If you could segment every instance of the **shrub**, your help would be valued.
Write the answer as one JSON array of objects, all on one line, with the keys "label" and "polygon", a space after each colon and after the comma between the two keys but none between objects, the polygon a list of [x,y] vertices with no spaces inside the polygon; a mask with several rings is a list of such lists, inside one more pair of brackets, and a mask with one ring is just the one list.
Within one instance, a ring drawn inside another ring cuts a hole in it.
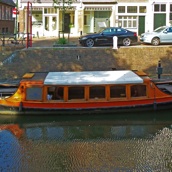
[{"label": "shrub", "polygon": [[57,44],[67,44],[67,42],[68,42],[66,38],[60,38],[57,40]]}]

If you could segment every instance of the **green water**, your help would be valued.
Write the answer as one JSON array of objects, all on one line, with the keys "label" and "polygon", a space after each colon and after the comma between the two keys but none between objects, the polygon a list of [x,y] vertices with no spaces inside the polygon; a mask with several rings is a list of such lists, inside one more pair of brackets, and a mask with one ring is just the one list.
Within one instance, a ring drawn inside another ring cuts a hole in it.
[{"label": "green water", "polygon": [[102,115],[84,115],[48,116],[39,116],[33,117],[26,116],[22,117],[8,116],[0,116],[0,122],[1,126],[13,124],[17,124],[23,133],[19,139],[9,130],[0,130],[0,171],[29,171],[35,172],[39,171],[56,172],[125,172],[151,171],[149,172],[159,171],[168,172],[172,171],[172,114],[170,110],[165,112],[140,113],[130,114],[122,114],[110,115],[106,114]]}]

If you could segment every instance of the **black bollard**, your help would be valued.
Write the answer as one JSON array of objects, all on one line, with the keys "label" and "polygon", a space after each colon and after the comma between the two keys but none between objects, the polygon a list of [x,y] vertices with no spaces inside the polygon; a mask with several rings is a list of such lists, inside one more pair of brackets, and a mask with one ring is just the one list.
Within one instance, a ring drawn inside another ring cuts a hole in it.
[{"label": "black bollard", "polygon": [[157,69],[158,79],[162,78],[161,77],[161,76],[163,69],[161,65],[161,61],[159,59]]}]

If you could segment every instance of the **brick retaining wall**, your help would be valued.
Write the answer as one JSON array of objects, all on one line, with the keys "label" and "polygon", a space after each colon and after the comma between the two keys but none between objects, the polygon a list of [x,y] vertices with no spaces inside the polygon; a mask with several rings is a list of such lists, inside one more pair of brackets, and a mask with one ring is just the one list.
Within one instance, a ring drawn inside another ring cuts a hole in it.
[{"label": "brick retaining wall", "polygon": [[127,47],[121,48],[116,51],[111,48],[38,48],[18,51],[17,54],[11,63],[2,65],[0,69],[1,71],[0,78],[6,77],[15,78],[21,77],[24,73],[32,71],[36,72],[47,71],[73,71],[96,70],[112,70],[112,68],[123,69],[142,70],[146,72],[150,75],[156,76],[156,67],[160,59],[163,67],[163,74],[167,76],[172,74],[172,47],[166,47],[168,46],[160,47],[142,47]]}]

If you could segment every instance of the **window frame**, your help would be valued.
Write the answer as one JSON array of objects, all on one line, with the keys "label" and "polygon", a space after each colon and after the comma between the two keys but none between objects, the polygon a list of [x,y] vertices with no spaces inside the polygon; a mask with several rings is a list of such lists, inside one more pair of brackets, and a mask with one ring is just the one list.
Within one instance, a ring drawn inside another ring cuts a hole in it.
[{"label": "window frame", "polygon": [[[118,6],[118,13],[125,13],[126,11],[126,6]],[[120,8],[121,8],[121,9],[120,10]],[[123,8],[123,9],[122,10],[122,8]]]},{"label": "window frame", "polygon": [[[162,13],[166,12],[166,4],[154,4],[154,10],[155,14],[157,12],[164,12]],[[164,6],[164,10],[162,10],[163,8]]]},{"label": "window frame", "polygon": [[124,28],[137,28],[137,22],[138,24],[137,16],[118,16],[118,23],[121,23],[121,27]]}]

